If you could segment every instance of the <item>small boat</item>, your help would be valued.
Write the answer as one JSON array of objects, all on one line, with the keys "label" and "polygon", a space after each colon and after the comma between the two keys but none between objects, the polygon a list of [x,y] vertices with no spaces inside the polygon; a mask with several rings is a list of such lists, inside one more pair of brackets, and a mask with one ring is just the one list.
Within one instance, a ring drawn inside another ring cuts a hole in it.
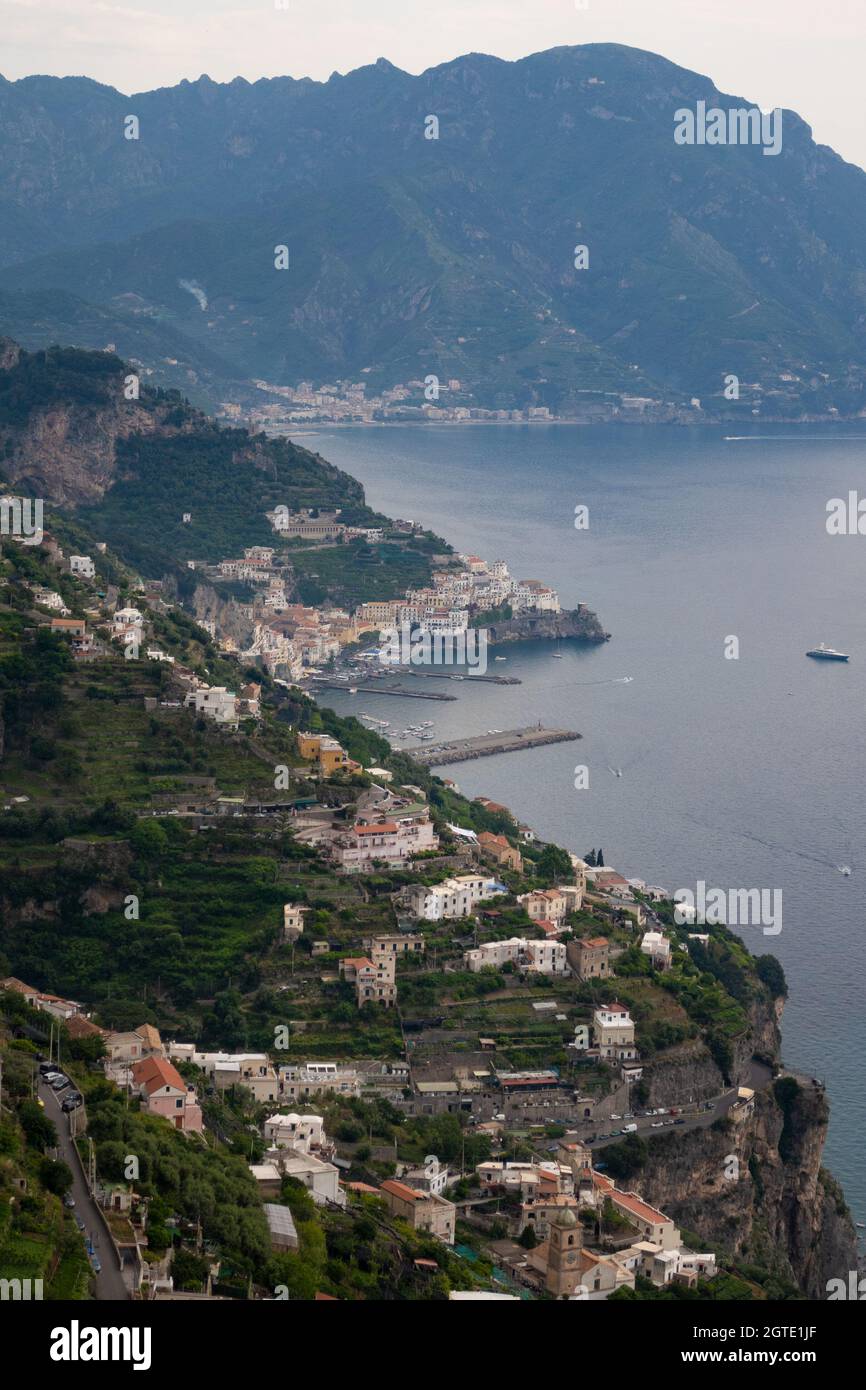
[{"label": "small boat", "polygon": [[842,653],[831,648],[826,647],[824,643],[821,643],[818,648],[807,650],[806,655],[811,658],[821,660],[840,661],[847,662],[850,655]]},{"label": "small boat", "polygon": [[349,695],[356,695],[358,692],[357,686],[349,686]]},{"label": "small boat", "polygon": [[495,662],[496,661],[503,662],[507,660],[507,657],[501,656],[498,656],[494,657]]},{"label": "small boat", "polygon": [[556,652],[552,654],[554,659],[563,659],[564,654],[560,652]]}]

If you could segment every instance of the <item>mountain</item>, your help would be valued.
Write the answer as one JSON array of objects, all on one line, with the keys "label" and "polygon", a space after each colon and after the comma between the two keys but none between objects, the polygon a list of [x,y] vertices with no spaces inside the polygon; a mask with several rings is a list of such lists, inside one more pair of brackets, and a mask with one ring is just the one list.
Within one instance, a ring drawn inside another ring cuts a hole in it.
[{"label": "mountain", "polygon": [[[786,416],[861,409],[866,361],[866,174],[814,142],[803,119],[785,111],[781,152],[768,158],[759,146],[678,145],[673,139],[677,109],[751,104],[657,55],[616,45],[595,44],[549,50],[512,63],[472,53],[413,77],[383,61],[322,83],[286,78],[218,85],[207,78],[129,97],[87,79],[35,77],[0,86],[0,289],[15,295],[16,331],[30,344],[69,337],[70,295],[130,354],[163,370],[181,358],[197,400],[222,389],[237,400],[239,378],[282,384],[364,378],[375,389],[436,376],[460,381],[460,403],[502,407],[542,404],[565,413],[603,391],[681,402],[698,395],[710,409]],[[744,383],[739,403],[721,399],[728,372]],[[289,247],[289,269],[274,269],[274,247]],[[575,269],[575,246],[589,247],[589,269]],[[140,138],[124,139],[124,122],[135,115]],[[439,118],[439,139],[424,138],[429,115]],[[419,384],[407,399],[425,403]]]},{"label": "mountain", "polygon": [[277,505],[341,508],[345,519],[371,518],[360,484],[325,460],[285,439],[270,440],[242,429],[223,429],[173,392],[142,386],[138,400],[124,397],[130,368],[113,354],[56,348],[29,354],[9,339],[0,339],[0,471],[6,482],[54,504],[73,506],[84,523],[112,544],[145,575],[158,576],[182,566],[186,556],[215,561],[245,545],[267,544],[274,534],[265,513]]},{"label": "mountain", "polygon": [[230,363],[207,347],[190,341],[182,333],[143,310],[91,304],[65,291],[0,292],[0,321],[6,334],[26,348],[37,349],[56,343],[71,343],[80,348],[112,351],[129,362],[148,384],[180,391],[206,409],[213,409],[228,390],[237,390],[241,379]]}]

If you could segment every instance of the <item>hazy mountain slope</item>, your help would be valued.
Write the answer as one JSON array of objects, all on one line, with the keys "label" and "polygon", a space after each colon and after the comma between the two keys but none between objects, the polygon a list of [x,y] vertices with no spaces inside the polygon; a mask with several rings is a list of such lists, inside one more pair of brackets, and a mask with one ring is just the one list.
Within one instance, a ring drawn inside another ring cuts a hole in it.
[{"label": "hazy mountain slope", "polygon": [[[7,289],[72,293],[106,310],[145,313],[241,374],[285,383],[366,374],[373,386],[436,374],[459,377],[483,404],[573,404],[576,391],[601,388],[655,395],[716,397],[727,371],[785,393],[786,409],[860,408],[866,353],[866,175],[815,143],[801,118],[785,112],[782,153],[773,158],[752,147],[682,147],[673,142],[674,111],[702,99],[725,107],[749,102],[721,96],[709,80],[647,53],[610,44],[551,50],[514,63],[472,54],[413,78],[384,62],[323,83],[285,79],[217,85],[206,79],[128,98],[84,79],[29,79],[0,87],[0,250],[6,263],[0,282]],[[123,120],[132,113],[140,119],[141,139],[123,140]],[[274,270],[274,246],[289,245],[291,269]],[[590,246],[590,269],[574,269],[574,247]],[[440,139],[424,140],[426,115],[439,117]],[[27,235],[38,212],[44,241]]]}]

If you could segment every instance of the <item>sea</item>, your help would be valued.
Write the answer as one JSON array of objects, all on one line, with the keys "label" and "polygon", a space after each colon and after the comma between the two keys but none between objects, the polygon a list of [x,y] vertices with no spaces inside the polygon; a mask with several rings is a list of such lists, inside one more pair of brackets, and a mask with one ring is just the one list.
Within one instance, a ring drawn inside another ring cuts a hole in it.
[{"label": "sea", "polygon": [[[389,721],[386,736],[431,719],[438,739],[541,723],[578,731],[582,740],[437,768],[469,796],[488,795],[546,837],[580,854],[602,848],[606,865],[669,889],[734,888],[781,891],[781,919],[739,929],[752,952],[778,955],[791,989],[783,1020],[784,1064],[824,1081],[833,1111],[824,1162],[842,1183],[856,1219],[866,1222],[864,1043],[866,964],[866,535],[828,534],[828,502],[866,492],[866,423],[861,426],[758,426],[733,438],[720,428],[546,425],[323,428],[296,438],[360,479],[374,508],[430,526],[461,552],[506,561],[513,576],[537,578],[557,588],[564,608],[586,602],[612,637],[603,645],[524,643],[490,649],[488,672],[520,678],[520,685],[429,682],[432,688],[459,695],[455,702],[404,701],[381,695],[329,693],[323,704]],[[804,653],[821,642],[851,654],[848,664],[812,661]]]}]

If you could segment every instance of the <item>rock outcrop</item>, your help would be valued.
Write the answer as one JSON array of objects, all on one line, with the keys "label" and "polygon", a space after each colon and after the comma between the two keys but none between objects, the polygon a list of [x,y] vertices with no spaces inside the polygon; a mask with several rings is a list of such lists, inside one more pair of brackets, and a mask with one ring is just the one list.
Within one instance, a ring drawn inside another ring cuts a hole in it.
[{"label": "rock outcrop", "polygon": [[654,1141],[638,1183],[642,1196],[674,1218],[682,1228],[748,1265],[760,1266],[794,1282],[809,1299],[826,1299],[829,1279],[848,1279],[848,1272],[857,1268],[856,1233],[840,1187],[820,1164],[830,1111],[824,1091],[810,1081],[786,1078],[755,1094],[754,1108],[747,1107],[741,1117],[723,1119],[707,1129],[697,1129]]},{"label": "rock outcrop", "polygon": [[557,613],[525,613],[516,618],[498,620],[484,625],[490,645],[527,640],[554,640],[569,639],[600,644],[609,639],[610,634],[604,631],[596,614],[582,604],[575,609]]}]

